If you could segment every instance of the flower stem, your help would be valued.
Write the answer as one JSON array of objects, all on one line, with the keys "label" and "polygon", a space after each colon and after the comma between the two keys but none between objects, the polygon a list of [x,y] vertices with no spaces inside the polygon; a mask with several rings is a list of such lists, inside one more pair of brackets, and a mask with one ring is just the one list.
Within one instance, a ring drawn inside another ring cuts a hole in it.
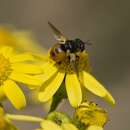
[{"label": "flower stem", "polygon": [[9,119],[13,120],[22,121],[35,122],[42,122],[44,120],[42,118],[38,117],[29,116],[23,115],[18,115],[10,114],[6,114],[6,117]]}]

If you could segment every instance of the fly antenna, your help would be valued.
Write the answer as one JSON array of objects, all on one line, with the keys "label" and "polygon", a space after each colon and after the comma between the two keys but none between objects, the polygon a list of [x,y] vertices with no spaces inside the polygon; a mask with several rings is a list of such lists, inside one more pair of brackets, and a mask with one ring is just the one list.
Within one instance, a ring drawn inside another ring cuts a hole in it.
[{"label": "fly antenna", "polygon": [[86,45],[91,46],[92,44],[93,43],[89,40],[88,39],[85,43]]}]

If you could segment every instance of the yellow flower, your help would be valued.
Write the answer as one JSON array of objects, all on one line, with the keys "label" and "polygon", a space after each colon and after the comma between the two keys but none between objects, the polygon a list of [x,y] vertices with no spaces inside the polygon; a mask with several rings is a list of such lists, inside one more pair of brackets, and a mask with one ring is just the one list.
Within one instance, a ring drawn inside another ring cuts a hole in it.
[{"label": "yellow flower", "polygon": [[17,50],[24,51],[28,51],[36,53],[37,52],[43,53],[44,50],[40,45],[33,37],[31,33],[32,32],[21,30],[17,30],[11,26],[2,26],[1,24],[0,29],[0,46],[6,45],[9,46],[16,48]]},{"label": "yellow flower", "polygon": [[14,106],[15,108],[19,109],[25,106],[26,104],[25,96],[24,95],[22,91],[18,86],[16,82],[18,82],[30,85],[41,85],[41,80],[34,77],[33,75],[36,74],[41,74],[42,72],[43,71],[39,68],[40,67],[32,64],[29,64],[29,61],[34,61],[34,58],[30,55],[28,53],[16,54],[11,47],[4,47],[0,48],[0,97],[1,100],[3,96],[6,96]]},{"label": "yellow flower", "polygon": [[76,107],[76,113],[75,111],[76,117],[77,119],[87,127],[87,130],[94,130],[94,129],[98,130],[102,130],[103,128],[103,127],[107,121],[108,120],[108,116],[106,111],[102,108],[96,105],[95,103],[91,102],[86,102],[82,103],[77,109]]},{"label": "yellow flower", "polygon": [[[70,62],[70,60],[66,55],[66,58],[61,62],[57,62],[52,59],[50,55],[48,57],[48,61],[42,67],[44,71],[44,75],[41,75],[41,79],[43,79],[43,84],[40,89],[39,91],[39,95],[38,96],[40,101],[45,102],[49,100],[54,95],[61,85],[61,84],[65,82],[66,89],[69,101],[72,106],[75,107],[79,106],[82,100],[83,94],[81,90],[84,87],[96,95],[101,97],[105,99],[110,102],[110,103],[115,104],[115,101],[109,92],[105,89],[103,85],[101,84],[89,73],[90,69],[89,63],[88,60],[88,55],[86,51],[82,51],[84,52],[77,53],[76,56],[76,65],[74,68],[74,64]],[[77,72],[75,69],[75,68],[78,70]]]}]

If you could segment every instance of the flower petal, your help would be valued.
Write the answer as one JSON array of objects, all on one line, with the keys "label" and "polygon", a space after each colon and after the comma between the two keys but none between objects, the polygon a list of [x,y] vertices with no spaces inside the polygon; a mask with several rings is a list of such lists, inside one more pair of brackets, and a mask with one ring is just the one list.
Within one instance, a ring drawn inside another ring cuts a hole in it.
[{"label": "flower petal", "polygon": [[[33,77],[35,77],[41,80],[42,81],[42,85],[43,84],[57,73],[58,69],[54,66],[55,65],[50,63],[50,62],[48,62],[39,67],[43,70],[43,74],[40,74]],[[35,86],[32,86],[33,89]],[[30,85],[30,87],[31,87],[31,86]]]},{"label": "flower petal", "polygon": [[14,106],[16,109],[20,109],[26,106],[26,100],[24,95],[22,91],[17,85],[16,83],[10,80],[7,80],[2,87],[3,87],[3,89],[5,93],[5,94]]},{"label": "flower petal", "polygon": [[68,96],[70,103],[73,107],[77,107],[79,104],[80,106],[80,104],[82,100],[82,95],[80,83],[78,79],[76,74],[68,74],[67,73],[65,82],[66,84],[66,88]]},{"label": "flower petal", "polygon": [[45,52],[44,48],[41,46],[40,45],[33,37],[31,33],[32,32],[26,31],[16,30],[14,31],[13,29],[13,36],[15,37],[16,43],[18,49],[21,50],[32,52],[41,53]]},{"label": "flower petal", "polygon": [[16,72],[18,72],[30,74],[38,74],[42,73],[42,70],[40,69],[41,68],[36,65],[31,64],[19,63],[15,63],[13,64],[12,65],[12,69]]},{"label": "flower petal", "polygon": [[39,86],[42,84],[42,80],[41,79],[34,76],[32,76],[25,74],[20,73],[12,72],[10,76],[8,76],[12,79],[22,83],[30,85]]},{"label": "flower petal", "polygon": [[58,125],[50,120],[43,120],[41,124],[42,129],[45,130],[62,130],[62,128]]},{"label": "flower petal", "polygon": [[1,55],[2,54],[7,58],[9,58],[13,56],[13,48],[8,46],[4,46],[6,47],[2,47],[0,50]]},{"label": "flower petal", "polygon": [[38,95],[40,101],[44,102],[50,100],[48,99],[52,99],[51,98],[55,93],[58,89],[62,83],[65,75],[65,73],[58,72],[57,74],[53,76],[53,77],[43,84],[41,89]]},{"label": "flower petal", "polygon": [[34,57],[28,53],[24,53],[22,54],[18,54],[11,57],[10,59],[12,63],[18,62],[31,61],[36,61]]},{"label": "flower petal", "polygon": [[62,123],[63,130],[79,130],[75,127],[77,126],[72,125],[74,124],[68,123],[64,123],[63,125]]},{"label": "flower petal", "polygon": [[109,92],[105,89],[103,85],[98,82],[92,75],[84,71],[83,72],[83,85],[89,90],[96,95],[97,95],[104,98],[110,102],[110,103],[115,104],[115,101]]},{"label": "flower petal", "polygon": [[100,126],[93,125],[89,126],[86,130],[102,130],[104,129]]},{"label": "flower petal", "polygon": [[40,76],[42,78],[43,82],[41,83],[44,83],[55,74],[56,74],[56,73],[58,70],[54,65],[49,62],[47,63],[42,66],[41,66],[44,72],[44,74]]}]

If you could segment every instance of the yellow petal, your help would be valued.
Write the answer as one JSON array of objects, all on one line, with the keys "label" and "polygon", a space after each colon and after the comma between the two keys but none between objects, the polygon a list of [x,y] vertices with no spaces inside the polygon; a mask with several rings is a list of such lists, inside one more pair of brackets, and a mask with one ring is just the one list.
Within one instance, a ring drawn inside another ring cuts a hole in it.
[{"label": "yellow petal", "polygon": [[86,130],[102,130],[104,129],[100,126],[92,125],[93,126],[89,126]]},{"label": "yellow petal", "polygon": [[12,34],[12,31],[10,27],[8,26],[9,27],[2,25],[0,27],[0,46],[5,46],[6,45],[11,46],[15,46],[16,42],[15,44],[15,40]]},{"label": "yellow petal", "polygon": [[35,61],[35,58],[31,55],[27,53],[22,53],[24,54],[20,54],[12,56],[10,59],[12,63],[17,62],[31,61]]},{"label": "yellow petal", "polygon": [[8,76],[12,79],[22,83],[30,85],[39,86],[42,84],[42,80],[36,77],[25,74],[20,73],[12,72],[10,76]]},{"label": "yellow petal", "polygon": [[[42,80],[42,84],[43,84],[48,80],[54,76],[57,72],[58,71],[57,67],[55,67],[53,63],[52,63],[49,62],[45,63],[39,67],[43,70],[43,74],[40,74],[33,77],[35,77],[41,80]],[[35,86],[32,86],[33,89]]]},{"label": "yellow petal", "polygon": [[44,120],[42,118],[38,117],[31,116],[27,115],[23,115],[11,114],[6,114],[6,118],[12,120],[22,121],[26,121],[27,123],[27,121],[34,122],[41,122]]},{"label": "yellow petal", "polygon": [[78,79],[76,74],[67,74],[66,77],[66,81],[65,79],[67,93],[70,103],[73,107],[75,107],[79,106],[82,100],[82,96],[81,87]]},{"label": "yellow petal", "polygon": [[[42,129],[45,130],[62,130],[62,128],[60,126],[53,122],[49,120],[43,120],[41,124]],[[68,128],[68,130],[69,130],[69,129]]]},{"label": "yellow petal", "polygon": [[49,63],[47,63],[42,66],[41,66],[44,72],[43,76],[42,74],[41,77],[43,81],[43,84],[45,82],[55,74],[56,74],[56,73],[58,70],[54,65],[48,62]]},{"label": "yellow petal", "polygon": [[5,94],[14,106],[16,109],[20,109],[26,106],[26,100],[24,95],[22,91],[17,85],[16,83],[10,80],[9,80],[5,81],[5,82],[3,86],[3,91],[4,89]]},{"label": "yellow petal", "polygon": [[115,104],[115,101],[109,92],[105,89],[103,85],[98,82],[92,75],[84,71],[83,72],[83,85],[89,90],[96,95],[97,95],[104,98],[108,101],[113,104]]},{"label": "yellow petal", "polygon": [[27,31],[23,31],[19,30],[21,31],[17,30],[13,30],[13,35],[16,39],[17,46],[19,50],[22,50],[32,52],[37,52],[37,53],[41,52],[41,53],[45,52],[44,48],[41,46],[40,45],[34,38],[31,33],[32,32]]},{"label": "yellow petal", "polygon": [[66,73],[64,73],[59,72],[50,79],[42,85],[42,88],[38,95],[40,101],[44,102],[50,100],[48,99],[52,99],[51,98],[56,92],[60,86],[63,81],[65,74]]},{"label": "yellow petal", "polygon": [[62,123],[63,130],[79,130],[75,127],[77,126],[72,125],[74,124],[68,123],[64,123],[63,125]]},{"label": "yellow petal", "polygon": [[0,49],[0,53],[3,55],[7,58],[9,58],[13,56],[13,48],[12,47],[4,46],[6,47],[3,47]]},{"label": "yellow petal", "polygon": [[18,72],[30,74],[38,74],[42,73],[42,70],[40,69],[41,68],[36,65],[31,64],[19,63],[15,63],[13,64],[12,65],[12,69],[16,72]]}]

